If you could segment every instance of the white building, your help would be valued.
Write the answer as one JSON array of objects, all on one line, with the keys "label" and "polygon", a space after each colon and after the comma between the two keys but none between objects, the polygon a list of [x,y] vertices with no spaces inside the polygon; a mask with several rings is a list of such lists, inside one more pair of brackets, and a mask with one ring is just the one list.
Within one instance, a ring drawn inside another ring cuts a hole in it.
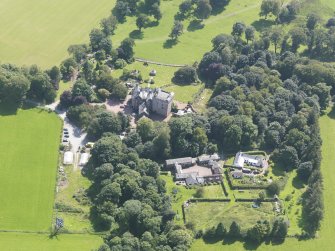
[{"label": "white building", "polygon": [[82,153],[80,157],[79,165],[82,166],[86,165],[89,159],[90,155],[87,153]]},{"label": "white building", "polygon": [[262,168],[267,167],[268,164],[265,156],[259,155],[250,155],[242,152],[238,152],[235,157],[234,161],[233,166],[240,168],[244,168],[244,166],[245,164],[249,166],[257,167]]},{"label": "white building", "polygon": [[74,160],[74,156],[72,152],[70,151],[68,151],[64,153],[63,164],[66,165],[72,165]]}]

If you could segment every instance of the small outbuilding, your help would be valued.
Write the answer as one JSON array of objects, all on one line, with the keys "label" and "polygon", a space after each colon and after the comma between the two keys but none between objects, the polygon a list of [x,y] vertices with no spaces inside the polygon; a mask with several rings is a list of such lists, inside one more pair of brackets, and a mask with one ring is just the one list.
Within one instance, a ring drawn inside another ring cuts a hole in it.
[{"label": "small outbuilding", "polygon": [[87,153],[82,153],[80,157],[79,165],[82,166],[86,165],[89,159],[89,154]]},{"label": "small outbuilding", "polygon": [[72,152],[70,151],[68,151],[64,153],[63,164],[66,165],[71,165],[73,164],[74,156]]}]

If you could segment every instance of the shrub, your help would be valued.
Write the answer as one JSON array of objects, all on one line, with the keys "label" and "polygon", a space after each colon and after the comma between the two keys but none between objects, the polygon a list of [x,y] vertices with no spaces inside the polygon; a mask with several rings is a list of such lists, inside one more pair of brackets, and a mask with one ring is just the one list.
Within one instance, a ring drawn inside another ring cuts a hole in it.
[{"label": "shrub", "polygon": [[114,64],[115,69],[123,69],[127,64],[127,62],[123,59],[117,59]]}]

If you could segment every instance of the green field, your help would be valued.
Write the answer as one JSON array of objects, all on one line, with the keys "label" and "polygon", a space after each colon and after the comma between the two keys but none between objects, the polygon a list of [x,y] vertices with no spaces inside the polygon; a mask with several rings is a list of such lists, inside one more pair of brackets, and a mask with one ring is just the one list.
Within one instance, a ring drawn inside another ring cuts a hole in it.
[{"label": "green field", "polygon": [[[261,0],[232,0],[223,12],[204,21],[205,27],[199,30],[191,31],[188,27],[190,20],[184,21],[184,34],[179,38],[180,42],[170,48],[165,43],[172,28],[174,20],[174,16],[178,11],[178,7],[182,0],[175,0],[173,1],[161,1],[161,7],[163,16],[158,26],[150,27],[144,30],[141,37],[137,39],[133,36],[136,41],[136,46],[135,50],[136,56],[160,62],[176,64],[190,64],[200,60],[203,54],[211,49],[211,39],[215,36],[221,33],[230,33],[232,25],[238,20],[244,22],[249,25],[255,20],[259,20],[258,13]],[[127,22],[119,26],[115,34],[112,38],[114,44],[119,44],[125,37],[134,34],[134,30],[137,30],[135,17],[127,18]]]},{"label": "green field", "polygon": [[33,234],[11,233],[0,233],[0,249],[8,251],[91,251],[99,247],[103,240],[99,236],[91,235],[73,235],[65,234],[57,236],[57,238],[51,239],[47,235],[39,234]]},{"label": "green field", "polygon": [[40,231],[47,231],[51,226],[57,163],[58,159],[58,148],[60,139],[61,121],[57,116],[38,109],[32,109],[28,110],[18,110],[16,115],[4,115],[0,113],[0,208],[0,230],[17,230]]},{"label": "green field", "polygon": [[88,0],[33,0],[29,1],[23,0],[1,0],[0,5],[0,54],[1,62],[8,62],[27,65],[36,64],[42,67],[49,67],[60,63],[63,59],[67,57],[67,49],[69,45],[88,42],[88,36],[91,29],[97,26],[102,18],[108,16],[115,2],[112,0],[98,0],[94,1]]},{"label": "green field", "polygon": [[245,231],[251,227],[259,220],[267,220],[271,222],[275,216],[272,203],[262,203],[260,207],[256,209],[252,207],[252,202],[239,203],[231,202],[200,202],[196,203],[191,203],[189,207],[185,208],[186,220],[188,222],[193,222],[197,229],[204,229],[216,226],[219,222],[223,222],[225,226],[229,226],[234,221],[238,222],[241,227],[241,231]]},{"label": "green field", "polygon": [[209,250],[214,251],[237,250],[256,249],[262,251],[268,250],[283,251],[296,251],[300,250],[309,251],[321,250],[328,251],[334,250],[335,242],[334,236],[335,234],[335,229],[333,221],[335,217],[335,202],[334,198],[335,184],[335,174],[334,170],[335,156],[335,147],[334,143],[335,139],[335,112],[325,115],[320,120],[321,134],[323,142],[322,151],[323,159],[321,168],[323,173],[324,181],[325,218],[322,223],[321,230],[317,239],[304,241],[300,241],[294,238],[287,238],[284,243],[280,245],[269,243],[264,243],[258,247],[251,247],[240,242],[236,242],[223,245],[221,242],[209,244],[204,243],[203,240],[196,240],[190,250],[197,251]]}]

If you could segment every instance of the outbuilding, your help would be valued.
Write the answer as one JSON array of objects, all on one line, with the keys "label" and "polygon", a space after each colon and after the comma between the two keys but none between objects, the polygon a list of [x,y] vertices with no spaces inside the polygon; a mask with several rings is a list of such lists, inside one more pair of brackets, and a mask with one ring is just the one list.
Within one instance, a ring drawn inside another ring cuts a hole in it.
[{"label": "outbuilding", "polygon": [[71,165],[73,164],[74,156],[72,152],[70,151],[68,151],[64,153],[63,164],[66,165]]},{"label": "outbuilding", "polygon": [[87,153],[82,153],[80,157],[79,165],[82,166],[86,165],[89,159],[89,154]]}]

